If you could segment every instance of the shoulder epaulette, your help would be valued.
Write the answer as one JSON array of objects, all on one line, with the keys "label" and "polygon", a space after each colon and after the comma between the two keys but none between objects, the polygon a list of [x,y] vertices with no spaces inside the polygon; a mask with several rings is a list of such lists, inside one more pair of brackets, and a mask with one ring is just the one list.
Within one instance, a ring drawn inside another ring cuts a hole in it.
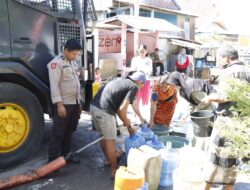
[{"label": "shoulder epaulette", "polygon": [[62,55],[59,57],[64,60],[65,60],[65,57]]}]

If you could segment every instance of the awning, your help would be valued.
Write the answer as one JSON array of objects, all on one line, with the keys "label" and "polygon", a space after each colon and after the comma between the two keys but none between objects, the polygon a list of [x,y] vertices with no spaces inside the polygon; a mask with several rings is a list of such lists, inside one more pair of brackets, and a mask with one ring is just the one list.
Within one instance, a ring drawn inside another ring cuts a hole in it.
[{"label": "awning", "polygon": [[202,22],[202,24],[198,24],[197,26],[197,30],[196,28],[195,33],[209,33],[207,34],[213,33],[217,34],[232,35],[236,35],[238,34],[232,31],[227,30],[223,23],[217,22]]},{"label": "awning", "polygon": [[183,40],[175,39],[171,39],[171,44],[181,46],[183,47],[187,47],[193,49],[199,49],[201,48],[201,44],[191,42]]},{"label": "awning", "polygon": [[120,26],[115,25],[111,24],[108,24],[100,22],[97,22],[95,26],[95,28],[108,29],[117,29],[122,27]]},{"label": "awning", "polygon": [[131,27],[141,30],[161,31],[170,32],[182,32],[183,30],[183,29],[165,20],[156,18],[142,17],[138,16],[124,15],[117,15],[119,16],[112,17],[106,20],[102,21],[104,23],[121,25],[121,23],[117,23],[117,21],[123,22],[124,23]]}]

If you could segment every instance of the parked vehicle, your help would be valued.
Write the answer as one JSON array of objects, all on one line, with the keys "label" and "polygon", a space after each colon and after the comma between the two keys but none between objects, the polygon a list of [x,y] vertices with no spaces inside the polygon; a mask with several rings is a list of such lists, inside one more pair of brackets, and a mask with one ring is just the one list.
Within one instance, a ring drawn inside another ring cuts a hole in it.
[{"label": "parked vehicle", "polygon": [[79,64],[87,69],[86,63],[86,56],[87,48],[85,24],[89,18],[96,19],[92,0],[86,0],[84,1],[76,0],[2,0],[0,2],[0,169],[6,168],[12,166],[21,162],[28,158],[39,146],[43,135],[44,121],[44,113],[51,115],[52,111],[52,105],[50,97],[49,81],[48,77],[47,64],[55,55],[62,51],[65,43],[68,39],[73,38],[78,39],[82,44],[84,48]]}]

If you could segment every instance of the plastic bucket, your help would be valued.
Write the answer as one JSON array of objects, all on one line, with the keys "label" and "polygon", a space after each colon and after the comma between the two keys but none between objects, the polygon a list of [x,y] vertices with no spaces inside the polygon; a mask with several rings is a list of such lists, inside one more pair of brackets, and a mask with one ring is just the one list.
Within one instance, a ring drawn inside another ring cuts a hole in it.
[{"label": "plastic bucket", "polygon": [[173,130],[168,127],[165,127],[161,125],[155,124],[157,125],[154,125],[151,129],[154,133],[155,134],[158,136],[162,136],[169,135],[169,133],[173,132],[171,131]]},{"label": "plastic bucket", "polygon": [[169,135],[165,135],[167,136],[159,136],[158,139],[159,141],[164,143],[165,146],[168,143],[166,142],[171,142],[172,144],[172,148],[182,148],[183,146],[188,144],[189,143],[188,140],[182,137]]},{"label": "plastic bucket", "polygon": [[193,121],[194,125],[193,124],[194,130],[194,135],[198,137],[210,137],[212,132],[212,127],[214,120],[214,113],[210,110],[199,110],[201,111],[197,111],[190,114],[191,120]]},{"label": "plastic bucket", "polygon": [[190,98],[193,102],[194,103],[197,105],[201,103],[202,102],[202,98],[203,100],[207,95],[205,92],[201,91],[193,91],[192,93],[191,91]]},{"label": "plastic bucket", "polygon": [[187,170],[179,168],[178,168],[174,171],[173,176],[173,190],[199,190],[204,189],[205,183],[204,178],[202,174],[203,173],[195,173],[191,171],[193,170]]}]

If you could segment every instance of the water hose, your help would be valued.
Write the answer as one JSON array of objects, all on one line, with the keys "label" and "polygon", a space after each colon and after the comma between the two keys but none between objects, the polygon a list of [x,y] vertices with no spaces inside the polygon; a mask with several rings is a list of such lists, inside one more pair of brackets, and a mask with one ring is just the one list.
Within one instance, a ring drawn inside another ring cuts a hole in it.
[{"label": "water hose", "polygon": [[53,172],[66,165],[67,161],[68,160],[73,156],[78,153],[79,153],[96,143],[103,139],[103,137],[101,137],[96,140],[88,144],[74,152],[71,152],[65,156],[66,157],[61,156],[54,160],[42,166],[37,169],[29,171],[26,172],[15,176],[13,176],[0,180],[0,190],[8,188],[22,184],[36,180],[45,176]]}]

